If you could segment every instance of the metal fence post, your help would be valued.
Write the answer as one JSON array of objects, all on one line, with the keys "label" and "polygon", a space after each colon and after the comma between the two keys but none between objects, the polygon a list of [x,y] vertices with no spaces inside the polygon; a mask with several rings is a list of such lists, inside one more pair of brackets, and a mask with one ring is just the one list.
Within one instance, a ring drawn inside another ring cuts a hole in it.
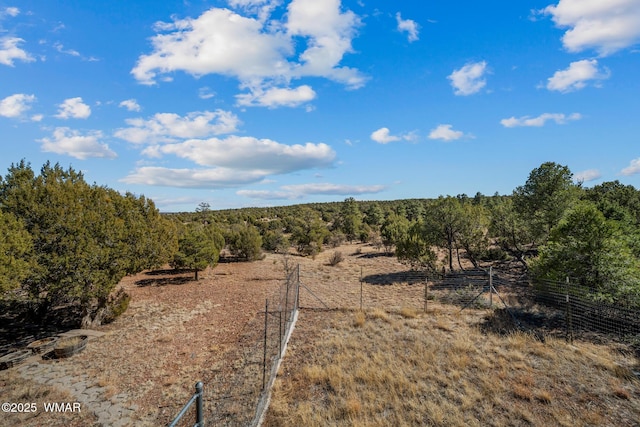
[{"label": "metal fence post", "polygon": [[282,353],[282,339],[283,335],[282,322],[282,310],[279,310],[278,315],[279,313],[279,357],[281,357]]},{"label": "metal fence post", "polygon": [[295,302],[296,300],[295,307],[295,312],[296,310],[297,312],[300,307],[300,264],[298,264],[297,269],[297,279],[295,285],[296,289],[296,293]]},{"label": "metal fence post", "polygon": [[572,316],[571,303],[570,299],[569,290],[570,280],[568,276],[566,278],[565,290],[566,300],[566,323],[567,333],[566,331],[567,336],[566,338],[567,342],[572,343],[573,341],[573,333]]},{"label": "metal fence post", "polygon": [[197,396],[196,405],[196,427],[204,427],[204,419],[203,396],[203,382],[198,382],[195,386]]},{"label": "metal fence post", "polygon": [[492,266],[490,266],[489,273],[489,283],[490,303],[490,307],[494,306],[493,305],[493,277]]},{"label": "metal fence post", "polygon": [[286,281],[286,289],[284,305],[285,317],[285,324],[287,320],[288,303],[289,291],[290,277],[288,277]]},{"label": "metal fence post", "polygon": [[266,389],[265,388],[266,382],[266,369],[267,347],[267,338],[268,316],[268,299],[266,299],[265,308],[265,313],[264,336],[264,341],[263,364],[263,373],[262,390]]},{"label": "metal fence post", "polygon": [[429,278],[425,277],[424,300],[424,311],[425,315],[427,313],[428,305],[428,279]]},{"label": "metal fence post", "polygon": [[362,278],[363,276],[363,268],[361,265],[360,278],[360,311],[363,311],[363,282]]}]

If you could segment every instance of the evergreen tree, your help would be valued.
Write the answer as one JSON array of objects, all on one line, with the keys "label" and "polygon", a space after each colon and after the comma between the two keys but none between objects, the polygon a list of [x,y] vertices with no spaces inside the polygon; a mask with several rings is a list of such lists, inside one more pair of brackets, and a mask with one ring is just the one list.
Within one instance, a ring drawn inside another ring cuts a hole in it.
[{"label": "evergreen tree", "polygon": [[170,264],[174,269],[185,268],[194,270],[194,279],[198,281],[198,273],[208,267],[217,265],[219,258],[220,251],[224,246],[224,237],[212,227],[207,225],[190,223],[182,226],[179,232],[178,245],[178,250]]},{"label": "evergreen tree", "polygon": [[8,291],[19,287],[22,280],[26,278],[32,265],[31,259],[32,243],[31,237],[20,220],[16,219],[11,213],[3,213],[0,209],[0,299]]}]

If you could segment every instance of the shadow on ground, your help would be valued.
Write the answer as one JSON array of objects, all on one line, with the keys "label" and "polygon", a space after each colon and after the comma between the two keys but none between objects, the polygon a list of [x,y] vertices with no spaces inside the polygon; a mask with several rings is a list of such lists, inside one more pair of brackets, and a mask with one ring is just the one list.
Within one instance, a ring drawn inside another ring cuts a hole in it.
[{"label": "shadow on ground", "polygon": [[78,307],[74,306],[66,306],[57,308],[45,318],[37,320],[26,304],[5,301],[0,303],[0,356],[14,351],[23,349],[33,341],[53,336],[79,327],[81,318],[81,314]]},{"label": "shadow on ground", "polygon": [[136,286],[141,287],[175,285],[180,285],[188,283],[195,280],[193,271],[188,269],[161,269],[150,271],[145,273],[145,276],[151,276],[150,278],[140,279],[135,282]]},{"label": "shadow on ground", "polygon": [[375,285],[392,285],[396,283],[404,283],[413,284],[424,283],[427,277],[427,273],[413,270],[408,271],[368,275],[361,279],[365,283]]}]

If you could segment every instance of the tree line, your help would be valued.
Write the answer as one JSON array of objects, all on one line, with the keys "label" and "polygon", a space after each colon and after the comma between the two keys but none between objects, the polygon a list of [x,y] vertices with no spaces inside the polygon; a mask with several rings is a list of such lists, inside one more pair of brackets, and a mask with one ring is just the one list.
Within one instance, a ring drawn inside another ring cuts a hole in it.
[{"label": "tree line", "polygon": [[[79,307],[84,325],[99,323],[108,318],[114,288],[124,276],[168,264],[173,268],[192,270],[197,281],[199,271],[216,264],[222,256],[244,261],[260,260],[264,251],[314,256],[324,249],[355,241],[366,242],[417,268],[436,270],[462,268],[464,258],[477,267],[487,262],[515,260],[528,274],[562,281],[568,276],[577,281],[599,298],[626,304],[640,305],[640,191],[613,180],[586,189],[581,183],[574,183],[571,170],[550,161],[531,171],[526,182],[508,195],[442,196],[438,198],[388,201],[357,201],[353,198],[338,202],[275,207],[214,210],[204,201],[193,212],[161,214],[150,199],[87,183],[81,172],[46,163],[37,174],[25,160],[10,167],[5,177],[0,177],[0,295],[2,299],[24,302],[35,317],[43,320],[62,304]],[[446,254],[444,261],[435,255],[438,248]]]}]

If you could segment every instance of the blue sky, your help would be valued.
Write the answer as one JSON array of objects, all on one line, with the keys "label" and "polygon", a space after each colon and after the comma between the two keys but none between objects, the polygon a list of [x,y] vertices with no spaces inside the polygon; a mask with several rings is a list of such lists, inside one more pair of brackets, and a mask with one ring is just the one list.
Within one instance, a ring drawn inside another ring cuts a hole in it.
[{"label": "blue sky", "polygon": [[192,211],[202,201],[217,209],[343,200],[352,196],[359,200],[425,198],[464,193],[507,194],[525,181],[530,171],[547,160],[566,165],[588,186],[616,179],[640,189],[640,0],[610,0],[393,2],[321,0],[137,1],[126,2],[90,1],[0,0],[0,166],[3,176],[10,164],[26,158],[36,170],[47,160],[83,171],[87,181],[151,197],[163,211]]}]

